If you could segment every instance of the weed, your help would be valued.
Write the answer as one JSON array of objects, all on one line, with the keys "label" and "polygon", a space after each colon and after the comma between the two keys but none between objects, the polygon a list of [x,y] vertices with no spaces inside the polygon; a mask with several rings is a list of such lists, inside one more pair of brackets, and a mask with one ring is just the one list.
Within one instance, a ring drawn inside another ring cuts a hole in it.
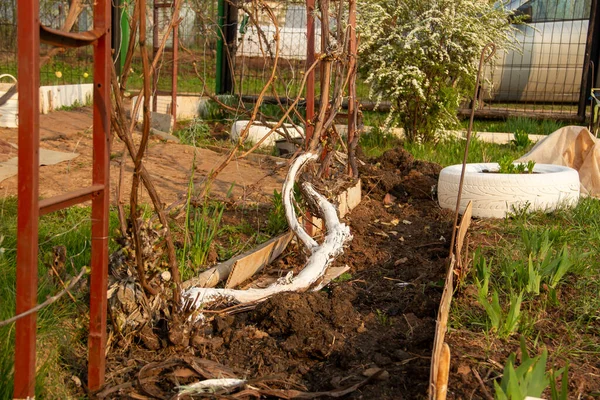
[{"label": "weed", "polygon": [[549,276],[549,286],[554,290],[558,284],[574,264],[573,260],[570,257],[568,251],[567,246],[565,245],[556,259],[548,263],[544,263],[543,268],[544,275]]},{"label": "weed", "polygon": [[522,229],[521,234],[523,244],[528,255],[528,261],[526,269],[521,261],[508,262],[505,268],[504,275],[508,285],[516,284],[520,291],[525,289],[527,293],[532,293],[536,295],[540,294],[540,285],[544,282],[550,289],[555,289],[572,267],[574,264],[574,260],[569,254],[568,247],[564,244],[562,248],[556,255],[551,251],[554,241],[551,237],[551,231],[547,229],[541,231]]},{"label": "weed", "polygon": [[530,160],[526,163],[515,163],[510,156],[507,155],[500,158],[498,162],[499,168],[498,172],[505,174],[522,174],[526,173],[531,174],[535,165],[535,162]]},{"label": "weed", "polygon": [[350,281],[352,278],[352,274],[348,272],[345,272],[333,280],[333,282],[340,283]]},{"label": "weed", "polygon": [[379,323],[383,326],[391,326],[391,322],[389,317],[387,313],[386,312],[379,309],[376,309],[376,317]]},{"label": "weed", "polygon": [[[568,363],[565,367],[556,371],[551,369],[550,376],[551,398],[553,400],[568,400]],[[557,389],[556,382],[560,377],[561,383],[560,391]]]},{"label": "weed", "polygon": [[265,231],[268,235],[274,236],[285,231],[288,227],[287,218],[286,220],[285,210],[281,193],[276,190],[274,190],[273,196],[271,200],[272,206],[267,215],[267,221]]},{"label": "weed", "polygon": [[531,141],[527,132],[519,129],[515,131],[513,135],[514,137],[515,138],[511,140],[511,142],[516,148],[521,150],[527,147],[531,144]]},{"label": "weed", "polygon": [[210,128],[203,120],[194,119],[186,128],[178,130],[174,132],[174,136],[178,137],[183,144],[191,145],[196,146],[207,141],[210,141],[211,137],[210,132]]},{"label": "weed", "polygon": [[75,99],[73,103],[71,105],[67,106],[62,106],[57,109],[57,111],[71,111],[79,109],[87,106],[91,106],[92,105],[92,101],[90,97],[88,95],[85,102],[81,102],[77,99]]},{"label": "weed", "polygon": [[229,259],[233,257],[242,252],[245,247],[245,244],[241,242],[239,236],[234,236],[232,235],[227,237],[228,243],[225,247],[217,243],[216,248],[219,261],[224,261]]},{"label": "weed", "polygon": [[475,251],[473,258],[473,262],[475,269],[476,274],[475,278],[475,282],[478,289],[478,294],[479,296],[487,298],[489,289],[489,282],[491,274],[491,269],[492,259],[490,259],[488,263],[485,258],[481,255],[481,251],[478,247]]},{"label": "weed", "polygon": [[514,117],[506,119],[505,128],[504,132],[516,132],[518,131],[530,134],[536,134],[547,135],[561,128],[565,124],[550,120],[535,120],[524,117]]},{"label": "weed", "polygon": [[[236,116],[231,112],[224,108],[219,104],[212,100],[208,100],[201,103],[199,113],[200,117],[206,121],[213,121],[234,120]],[[227,95],[218,95],[217,98],[219,101],[228,106],[233,108],[240,105],[237,96]]]},{"label": "weed", "polygon": [[205,265],[212,243],[218,231],[224,210],[224,203],[217,203],[211,204],[207,201],[200,207],[195,207],[193,211],[193,221],[190,225],[193,232],[193,240],[190,246],[190,257],[194,267]]}]

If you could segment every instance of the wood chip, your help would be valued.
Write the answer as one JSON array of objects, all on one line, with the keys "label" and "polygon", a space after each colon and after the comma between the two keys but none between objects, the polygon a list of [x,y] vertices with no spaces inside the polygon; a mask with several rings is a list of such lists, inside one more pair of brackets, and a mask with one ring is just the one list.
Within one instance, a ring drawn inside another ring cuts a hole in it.
[{"label": "wood chip", "polygon": [[399,259],[394,262],[394,266],[398,266],[398,265],[406,263],[408,260],[407,256]]}]

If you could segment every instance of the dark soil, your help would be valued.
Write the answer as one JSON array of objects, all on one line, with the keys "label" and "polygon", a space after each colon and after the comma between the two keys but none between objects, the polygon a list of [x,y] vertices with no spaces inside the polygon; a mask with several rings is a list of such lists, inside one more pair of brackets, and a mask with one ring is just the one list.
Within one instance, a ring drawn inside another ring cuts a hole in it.
[{"label": "dark soil", "polygon": [[192,355],[218,362],[234,370],[238,376],[250,379],[275,378],[307,391],[324,391],[347,386],[364,379],[364,372],[373,366],[386,370],[374,381],[349,394],[346,398],[379,399],[417,399],[426,397],[436,314],[442,291],[452,215],[440,209],[432,195],[440,166],[418,161],[401,149],[394,149],[362,167],[363,202],[346,217],[354,238],[334,266],[349,265],[350,272],[320,292],[281,294],[261,304],[253,310],[231,315],[218,314],[208,323],[192,332],[188,346],[177,347],[164,341],[159,351],[149,351],[140,343],[110,353],[107,368],[107,387],[134,382],[132,386],[112,393],[108,398],[124,398],[134,393],[143,393],[137,380],[139,369],[151,362],[163,361],[172,356]]}]

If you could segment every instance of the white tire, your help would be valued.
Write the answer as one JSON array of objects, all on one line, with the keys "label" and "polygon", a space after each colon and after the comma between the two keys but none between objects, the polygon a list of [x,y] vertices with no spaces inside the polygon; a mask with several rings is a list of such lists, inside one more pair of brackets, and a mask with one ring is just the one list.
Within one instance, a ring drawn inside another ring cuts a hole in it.
[{"label": "white tire", "polygon": [[[246,141],[253,143],[257,143],[266,135],[271,131],[270,127],[266,126],[259,122],[254,122],[249,129]],[[232,141],[237,141],[242,131],[245,129],[249,122],[248,120],[239,120],[234,123],[231,128],[230,137]],[[268,137],[261,145],[261,147],[271,147],[275,145],[276,140],[286,138],[283,134],[284,130],[282,126]],[[284,124],[285,128],[290,136],[293,138],[302,138],[304,134],[302,127],[295,127],[291,124]]]},{"label": "white tire", "polygon": [[[527,207],[527,211],[551,211],[560,206],[573,206],[577,204],[580,192],[580,184],[578,172],[570,167],[547,164],[535,164],[534,174],[513,174],[487,173],[482,171],[498,171],[498,163],[481,163],[477,164],[467,164],[460,206],[460,213],[464,212],[468,202],[472,200],[472,211],[474,217],[488,218],[504,218],[508,213]],[[438,183],[438,201],[441,207],[446,209],[455,210],[462,165],[455,165],[444,168],[440,173]]]}]

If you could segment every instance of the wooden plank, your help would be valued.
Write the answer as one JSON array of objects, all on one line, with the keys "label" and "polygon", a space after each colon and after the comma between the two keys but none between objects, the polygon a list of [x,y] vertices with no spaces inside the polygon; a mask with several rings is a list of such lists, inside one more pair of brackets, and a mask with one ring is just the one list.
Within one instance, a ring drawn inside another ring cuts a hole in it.
[{"label": "wooden plank", "polygon": [[268,242],[254,251],[239,259],[234,263],[225,287],[228,288],[233,288],[244,282],[280,255],[287,246],[292,237],[292,232],[288,233]]},{"label": "wooden plank", "polygon": [[432,355],[430,374],[430,378],[429,399],[435,399],[436,389],[438,384],[437,379],[439,372],[439,362],[441,358],[447,325],[448,316],[453,292],[453,285],[454,267],[456,263],[456,259],[454,254],[451,254],[449,267],[447,273],[445,285],[439,307],[436,323],[436,330]]},{"label": "wooden plank", "polygon": [[333,280],[337,278],[349,270],[351,269],[346,265],[342,267],[332,267],[328,268],[320,283],[311,290],[315,291],[319,291],[326,286]]},{"label": "wooden plank", "polygon": [[246,257],[250,256],[255,252],[259,252],[266,247],[273,247],[269,257],[269,263],[277,257],[284,251],[292,237],[291,231],[284,234],[270,240],[251,250],[208,269],[196,277],[190,279],[182,284],[182,288],[185,290],[194,287],[214,287],[221,281],[228,279],[236,263]]},{"label": "wooden plank", "polygon": [[472,201],[469,201],[466,208],[464,212],[460,223],[458,227],[456,242],[456,247],[455,251],[457,262],[460,267],[463,260],[461,256],[462,250],[464,246],[464,242],[468,229],[470,226],[472,215]]},{"label": "wooden plank", "polygon": [[436,323],[436,330],[432,355],[430,375],[429,399],[434,399],[438,400],[438,393],[446,393],[440,390],[445,383],[437,381],[439,376],[444,376],[443,371],[440,371],[440,362],[447,354],[448,358],[450,351],[449,346],[446,354],[444,348],[448,345],[444,342],[447,329],[450,308],[454,290],[453,286],[454,272],[455,267],[459,261],[460,253],[462,250],[467,232],[471,222],[472,208],[472,204],[470,201],[466,208],[458,228],[456,247],[456,254],[451,248],[450,261],[448,268],[443,292],[438,312]]},{"label": "wooden plank", "polygon": [[435,400],[446,400],[448,387],[448,382],[450,366],[450,361],[451,357],[449,345],[444,342],[441,353],[436,384],[436,393]]}]

